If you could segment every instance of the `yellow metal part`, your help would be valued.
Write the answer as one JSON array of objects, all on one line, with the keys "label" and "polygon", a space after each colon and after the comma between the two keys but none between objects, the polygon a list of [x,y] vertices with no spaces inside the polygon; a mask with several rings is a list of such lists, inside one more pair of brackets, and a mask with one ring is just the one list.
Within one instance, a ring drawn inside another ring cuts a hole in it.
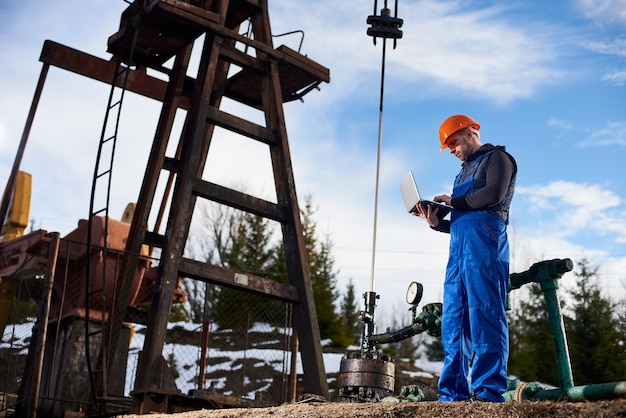
[{"label": "yellow metal part", "polygon": [[3,223],[0,233],[0,242],[4,242],[22,236],[28,224],[29,218],[32,183],[32,177],[29,173],[18,171],[16,178],[15,185],[8,211],[7,216]]},{"label": "yellow metal part", "polygon": [[[131,224],[132,222],[136,208],[136,203],[131,202],[127,204],[120,221]],[[148,254],[152,257],[153,248],[149,246],[144,244],[142,247],[142,254]]]},{"label": "yellow metal part", "polygon": [[136,208],[136,203],[135,203],[130,202],[126,207],[123,213],[121,220],[122,222],[131,223],[133,218],[134,213]]}]

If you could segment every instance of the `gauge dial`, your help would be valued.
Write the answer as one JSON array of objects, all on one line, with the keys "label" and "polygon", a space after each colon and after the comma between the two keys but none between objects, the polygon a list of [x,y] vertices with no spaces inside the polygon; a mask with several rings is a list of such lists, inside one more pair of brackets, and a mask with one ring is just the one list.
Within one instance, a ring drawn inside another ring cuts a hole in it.
[{"label": "gauge dial", "polygon": [[411,282],[407,290],[406,299],[407,303],[411,305],[417,305],[420,301],[422,297],[423,290],[423,286],[417,282]]}]

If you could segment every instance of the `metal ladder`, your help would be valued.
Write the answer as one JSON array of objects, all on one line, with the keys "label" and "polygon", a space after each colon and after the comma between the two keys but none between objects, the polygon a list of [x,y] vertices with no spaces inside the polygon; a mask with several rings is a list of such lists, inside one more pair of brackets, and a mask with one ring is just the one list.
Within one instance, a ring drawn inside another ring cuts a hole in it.
[{"label": "metal ladder", "polygon": [[[87,230],[86,254],[85,295],[85,356],[91,391],[90,398],[98,411],[98,398],[106,397],[106,393],[97,394],[99,387],[104,393],[107,387],[106,381],[107,377],[106,369],[108,352],[108,348],[104,337],[106,321],[105,313],[106,307],[107,252],[110,194],[114,160],[123,101],[125,95],[128,78],[133,60],[133,52],[138,31],[136,27],[132,30],[133,41],[125,65],[123,57],[117,56],[117,65],[113,77],[98,147],[92,182]],[[102,246],[92,244],[94,223],[101,216],[104,221]],[[98,325],[90,329],[91,317],[91,299],[99,296],[101,300],[101,311],[98,315]],[[92,276],[92,257],[101,252],[102,263],[100,269],[101,279],[97,283],[91,279],[96,276],[96,270]],[[94,361],[90,351],[93,342],[94,346],[100,346],[100,351],[94,365]],[[99,336],[100,342],[95,338]]]}]

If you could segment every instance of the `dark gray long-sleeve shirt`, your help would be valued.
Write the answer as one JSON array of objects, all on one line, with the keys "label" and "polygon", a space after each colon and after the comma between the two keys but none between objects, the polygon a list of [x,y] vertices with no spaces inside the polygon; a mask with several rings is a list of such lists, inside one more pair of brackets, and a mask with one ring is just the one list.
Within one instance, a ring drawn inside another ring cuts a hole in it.
[{"label": "dark gray long-sleeve shirt", "polygon": [[[485,162],[486,180],[485,186],[471,193],[456,197],[451,198],[451,206],[456,209],[463,210],[483,210],[502,201],[506,195],[509,185],[509,181],[517,169],[514,160],[504,151],[504,147],[496,147],[490,144],[485,144],[476,151],[477,152],[467,157],[471,159],[474,154],[480,154],[496,150],[490,154]],[[440,220],[440,224],[432,229],[449,233],[450,229],[450,220]]]}]

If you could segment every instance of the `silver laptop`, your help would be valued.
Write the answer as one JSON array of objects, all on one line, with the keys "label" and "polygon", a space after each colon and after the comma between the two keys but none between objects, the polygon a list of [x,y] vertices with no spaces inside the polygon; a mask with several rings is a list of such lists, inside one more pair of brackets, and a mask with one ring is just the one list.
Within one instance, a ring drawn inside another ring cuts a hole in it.
[{"label": "silver laptop", "polygon": [[441,218],[445,217],[452,209],[452,207],[442,203],[421,199],[414,178],[412,171],[409,171],[405,176],[400,184],[400,188],[407,211],[410,213],[417,212],[416,204],[427,205],[438,208],[438,217]]}]

